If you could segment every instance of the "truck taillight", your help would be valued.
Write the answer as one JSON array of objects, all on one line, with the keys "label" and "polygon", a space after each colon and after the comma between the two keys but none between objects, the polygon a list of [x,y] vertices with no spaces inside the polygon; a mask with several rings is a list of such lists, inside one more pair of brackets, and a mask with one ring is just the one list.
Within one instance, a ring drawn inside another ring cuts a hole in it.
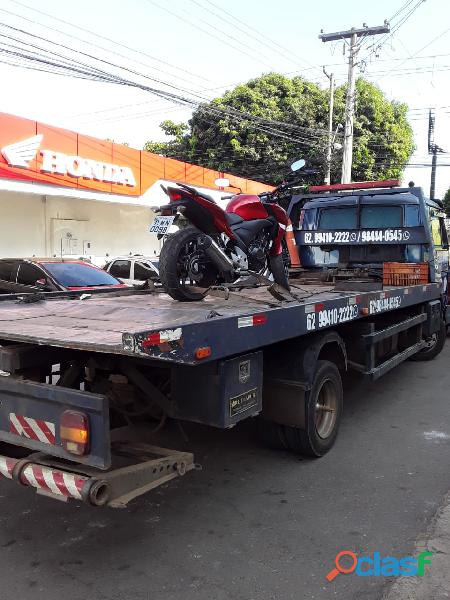
[{"label": "truck taillight", "polygon": [[89,447],[89,423],[87,415],[77,411],[67,410],[62,413],[60,420],[60,438],[63,448],[68,452],[72,454],[81,456],[87,454]]}]

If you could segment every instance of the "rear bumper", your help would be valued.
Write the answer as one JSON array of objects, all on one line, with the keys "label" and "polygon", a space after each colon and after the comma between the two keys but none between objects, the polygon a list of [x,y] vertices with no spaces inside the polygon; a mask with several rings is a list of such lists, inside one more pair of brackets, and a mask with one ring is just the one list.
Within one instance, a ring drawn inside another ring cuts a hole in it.
[{"label": "rear bumper", "polygon": [[[133,442],[129,437],[127,442],[114,441],[113,468],[103,472],[84,465],[77,465],[72,472],[68,465],[51,456],[38,452],[21,459],[0,455],[0,478],[6,478],[26,487],[34,488],[38,494],[65,501],[72,499],[93,506],[124,507],[131,500],[198,467],[194,462],[193,454],[149,445],[144,442]],[[125,428],[126,432],[133,433]]]},{"label": "rear bumper", "polygon": [[108,484],[99,479],[48,467],[44,465],[38,464],[26,459],[16,459],[0,455],[0,475],[8,479],[14,480],[23,485],[35,488],[40,493],[64,500],[73,499],[85,502],[95,506],[99,506],[106,503],[108,499]]}]

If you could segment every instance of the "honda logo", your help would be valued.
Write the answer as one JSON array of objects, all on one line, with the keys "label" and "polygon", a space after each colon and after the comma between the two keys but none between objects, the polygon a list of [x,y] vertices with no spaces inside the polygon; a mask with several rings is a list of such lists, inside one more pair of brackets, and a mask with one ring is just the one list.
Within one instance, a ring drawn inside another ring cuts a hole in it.
[{"label": "honda logo", "polygon": [[1,150],[4,157],[10,166],[22,168],[29,168],[29,163],[34,159],[42,141],[44,135],[36,135],[20,142],[5,146]]},{"label": "honda logo", "polygon": [[[40,172],[49,173],[110,183],[135,187],[136,181],[131,168],[93,160],[74,155],[70,155],[52,150],[43,149],[39,152],[42,158]],[[28,169],[30,163],[36,156],[44,136],[40,134],[2,148],[1,152],[9,166]]]}]

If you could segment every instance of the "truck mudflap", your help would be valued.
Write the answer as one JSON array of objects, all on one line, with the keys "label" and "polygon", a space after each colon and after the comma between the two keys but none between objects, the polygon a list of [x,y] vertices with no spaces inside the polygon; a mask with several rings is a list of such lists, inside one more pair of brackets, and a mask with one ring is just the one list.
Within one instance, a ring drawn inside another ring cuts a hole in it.
[{"label": "truck mudflap", "polygon": [[67,469],[67,463],[64,463],[63,468],[50,457],[39,453],[34,453],[23,459],[19,459],[0,455],[0,476],[17,482],[22,485],[34,488],[39,494],[64,501],[71,499],[83,502],[92,506],[125,507],[129,501],[195,468],[200,468],[194,462],[193,454],[148,445],[143,443],[121,442],[114,444],[114,461],[117,466],[106,472],[99,472],[88,467],[77,467],[77,472]]}]

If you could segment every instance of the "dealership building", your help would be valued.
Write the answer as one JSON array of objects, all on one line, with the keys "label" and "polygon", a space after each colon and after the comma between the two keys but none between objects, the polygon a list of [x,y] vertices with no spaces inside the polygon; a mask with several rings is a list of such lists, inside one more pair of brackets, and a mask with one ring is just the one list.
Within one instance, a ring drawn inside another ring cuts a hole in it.
[{"label": "dealership building", "polygon": [[[153,255],[159,253],[160,243],[148,229],[155,215],[151,209],[168,201],[159,184],[174,182],[185,183],[206,191],[218,200],[227,192],[235,193],[237,187],[248,193],[259,193],[269,188],[263,184],[150,153],[4,113],[0,114],[0,257],[15,257],[86,256],[99,263],[107,256],[135,254]],[[219,190],[214,183],[219,176],[228,178],[232,187]]]}]

